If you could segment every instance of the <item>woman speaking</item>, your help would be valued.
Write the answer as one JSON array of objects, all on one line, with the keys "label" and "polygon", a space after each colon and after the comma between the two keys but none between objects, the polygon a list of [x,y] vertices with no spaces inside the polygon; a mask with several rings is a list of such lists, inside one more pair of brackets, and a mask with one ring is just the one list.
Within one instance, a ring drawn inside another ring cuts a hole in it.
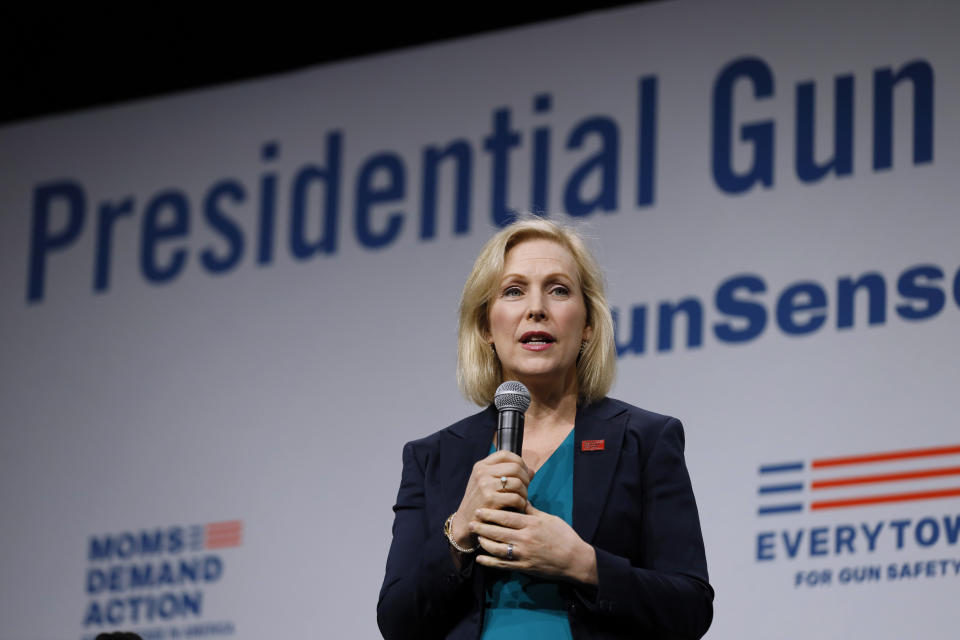
[{"label": "woman speaking", "polygon": [[[613,381],[616,358],[612,322],[599,269],[577,232],[542,218],[523,219],[501,230],[483,247],[464,288],[459,313],[458,381],[465,395],[486,409],[428,437],[406,444],[390,549],[378,605],[378,622],[384,638],[532,639],[537,638],[700,638],[711,624],[713,598],[695,501],[683,456],[684,438],[680,421],[605,397]],[[494,449],[497,412],[491,405],[496,388],[506,380],[520,381],[530,392],[521,455]]]}]

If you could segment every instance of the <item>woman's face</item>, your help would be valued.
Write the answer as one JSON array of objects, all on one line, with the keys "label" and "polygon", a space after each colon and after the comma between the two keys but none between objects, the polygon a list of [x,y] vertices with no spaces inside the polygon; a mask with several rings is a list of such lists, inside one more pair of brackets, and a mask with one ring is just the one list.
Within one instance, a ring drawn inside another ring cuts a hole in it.
[{"label": "woman's face", "polygon": [[545,382],[555,377],[557,383],[567,383],[576,379],[576,361],[583,341],[591,339],[592,329],[586,326],[586,309],[575,260],[567,249],[553,241],[544,239],[523,240],[507,252],[502,276],[489,308],[487,340],[495,345],[505,379],[535,382]]}]

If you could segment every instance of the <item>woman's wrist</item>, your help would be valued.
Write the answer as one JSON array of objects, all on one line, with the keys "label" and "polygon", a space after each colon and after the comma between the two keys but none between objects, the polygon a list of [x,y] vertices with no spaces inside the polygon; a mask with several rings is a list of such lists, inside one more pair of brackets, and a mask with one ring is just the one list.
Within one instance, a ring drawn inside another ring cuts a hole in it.
[{"label": "woman's wrist", "polygon": [[598,582],[596,552],[593,546],[582,540],[580,540],[570,564],[571,572],[571,578],[579,582],[587,585],[596,586]]},{"label": "woman's wrist", "polygon": [[465,523],[458,521],[459,510],[450,515],[445,522],[444,527],[444,532],[450,544],[456,551],[466,554],[473,553],[479,549],[479,544],[475,537],[469,530]]}]

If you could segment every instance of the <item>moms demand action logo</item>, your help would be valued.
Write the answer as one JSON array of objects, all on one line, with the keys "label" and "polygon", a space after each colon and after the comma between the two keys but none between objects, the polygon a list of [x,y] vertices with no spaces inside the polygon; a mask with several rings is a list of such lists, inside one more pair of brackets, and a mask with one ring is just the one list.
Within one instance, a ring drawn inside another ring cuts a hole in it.
[{"label": "moms demand action logo", "polygon": [[84,631],[95,634],[101,631],[155,624],[164,625],[155,629],[140,630],[141,635],[150,639],[233,633],[233,624],[229,622],[205,623],[204,597],[207,589],[222,579],[225,572],[225,560],[221,550],[243,545],[243,522],[239,520],[132,531],[90,537],[88,543],[88,566],[85,576],[85,594],[90,597],[83,619]]},{"label": "moms demand action logo", "polygon": [[[904,551],[931,551],[955,549],[960,539],[960,445],[941,446],[762,464],[759,468],[757,516],[762,523],[774,525],[757,533],[755,550],[757,563],[825,558],[854,557],[870,561],[885,555],[892,563],[851,565],[837,569],[823,568],[796,572],[794,586],[818,586],[840,583],[960,576],[960,556],[942,557],[905,560],[897,554]],[[903,505],[902,516],[869,519],[870,509],[881,505]],[[935,504],[949,505],[947,512],[931,513]],[[915,507],[907,504],[927,504],[927,514]],[[817,526],[808,526],[812,520],[817,520]]]}]

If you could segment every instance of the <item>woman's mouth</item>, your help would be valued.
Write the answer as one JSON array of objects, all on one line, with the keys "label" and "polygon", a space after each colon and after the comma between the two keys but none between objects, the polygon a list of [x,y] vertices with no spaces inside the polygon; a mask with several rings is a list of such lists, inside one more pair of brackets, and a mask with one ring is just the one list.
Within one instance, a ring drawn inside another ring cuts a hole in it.
[{"label": "woman's mouth", "polygon": [[552,335],[546,332],[538,332],[528,332],[523,334],[520,339],[520,343],[524,349],[534,351],[542,351],[550,347],[556,340]]}]

